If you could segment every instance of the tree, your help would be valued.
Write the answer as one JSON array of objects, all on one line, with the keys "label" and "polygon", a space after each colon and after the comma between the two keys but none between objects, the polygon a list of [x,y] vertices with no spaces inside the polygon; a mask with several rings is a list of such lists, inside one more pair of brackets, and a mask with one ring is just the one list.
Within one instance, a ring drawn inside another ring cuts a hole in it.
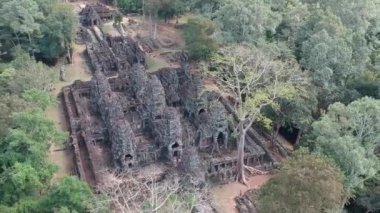
[{"label": "tree", "polygon": [[298,32],[296,44],[298,48],[296,53],[300,60],[300,64],[306,69],[310,71],[315,86],[318,92],[319,108],[325,109],[330,104],[337,101],[342,101],[349,102],[356,98],[355,91],[350,91],[347,86],[349,81],[362,75],[369,57],[369,52],[364,38],[355,33],[353,33],[342,24],[339,18],[329,12],[322,11],[319,9],[315,9],[308,18],[308,19]]},{"label": "tree", "polygon": [[176,19],[176,23],[178,24],[178,19],[180,14],[184,13],[185,9],[185,3],[181,0],[161,0],[161,5],[158,11],[158,15],[164,19],[166,23],[169,19],[172,19],[175,15]]},{"label": "tree", "polygon": [[119,25],[121,24],[123,20],[123,16],[119,11],[115,11],[113,16],[114,20],[114,24],[117,26],[121,26]]},{"label": "tree", "polygon": [[197,60],[207,60],[217,48],[217,44],[209,36],[214,32],[214,28],[213,23],[206,19],[200,18],[193,18],[188,20],[188,22],[184,28],[183,35],[186,42],[186,48],[189,53],[191,58]]},{"label": "tree", "polygon": [[275,12],[280,13],[282,17],[280,22],[276,28],[275,37],[278,42],[285,42],[290,49],[294,51],[296,48],[296,41],[298,30],[304,25],[307,18],[310,14],[310,12],[307,6],[298,0],[291,0],[285,1],[280,0],[276,1],[272,1],[272,10]]},{"label": "tree", "polygon": [[345,175],[345,185],[349,191],[353,194],[359,189],[363,188],[365,181],[374,177],[380,170],[380,160],[375,154],[375,149],[379,147],[380,131],[380,101],[366,97],[355,101],[346,106],[341,103],[336,103],[330,106],[327,113],[318,121],[314,122],[312,126],[312,131],[309,136],[309,146],[313,150],[326,155],[335,161]]},{"label": "tree", "polygon": [[117,5],[123,12],[127,13],[136,12],[140,12],[143,6],[143,0],[117,0]]},{"label": "tree", "polygon": [[359,205],[364,207],[370,211],[375,212],[379,210],[380,210],[380,173],[378,173],[378,175],[371,179],[367,181],[366,181],[364,189],[360,191],[357,195],[355,202]]},{"label": "tree", "polygon": [[237,113],[238,119],[236,131],[238,146],[237,180],[246,183],[244,172],[244,168],[249,169],[244,163],[244,153],[246,132],[251,128],[253,123],[259,120],[268,121],[262,114],[263,107],[276,104],[275,100],[280,97],[292,97],[296,92],[298,87],[304,80],[302,73],[294,61],[286,61],[276,60],[261,50],[254,47],[242,46],[228,47],[224,48],[214,57],[206,70],[206,74],[217,81],[219,86],[230,94],[234,100],[234,109]]},{"label": "tree", "polygon": [[226,41],[233,42],[244,42],[242,41],[258,43],[265,41],[267,34],[271,35],[274,34],[275,28],[280,18],[274,13],[272,11],[269,4],[264,1],[256,0],[227,0],[215,14],[215,20],[220,26],[221,31],[223,36]]},{"label": "tree", "polygon": [[12,116],[12,114],[16,112],[20,112],[27,108],[33,106],[29,103],[15,95],[1,95],[0,98],[0,137],[4,135],[7,131],[10,126],[12,126],[13,121]]},{"label": "tree", "polygon": [[[33,39],[40,33],[40,25],[39,21],[43,19],[44,17],[42,13],[39,9],[38,5],[35,1],[31,0],[12,0],[8,1],[1,5],[0,12],[0,19],[2,20],[0,24],[1,34],[4,38],[1,38],[3,44],[5,44],[4,47],[9,49],[11,46],[22,45],[26,45],[28,51],[33,52],[36,50],[33,47],[34,43]],[[17,38],[15,41],[13,37]]]},{"label": "tree", "polygon": [[342,205],[345,194],[343,183],[343,176],[337,167],[334,162],[324,156],[312,154],[302,149],[294,153],[292,157],[283,162],[280,171],[271,178],[265,185],[261,187],[258,194],[257,205],[259,212],[266,212],[270,213],[281,212],[285,213],[304,212],[314,213],[325,212],[338,212]]},{"label": "tree", "polygon": [[23,92],[21,95],[23,98],[25,100],[29,102],[34,103],[40,108],[44,110],[53,103],[54,103],[54,101],[48,92],[43,91],[36,89],[31,89]]},{"label": "tree", "polygon": [[66,53],[68,57],[71,57],[71,53],[70,53],[75,36],[75,30],[77,23],[75,15],[73,12],[73,8],[67,4],[54,4],[51,6],[51,10],[44,20],[41,29],[42,38],[38,42],[39,52],[43,58],[50,59],[55,59],[61,56]]},{"label": "tree", "polygon": [[[20,95],[23,91],[34,88],[43,91],[50,91],[53,81],[58,78],[58,71],[53,68],[51,68],[40,62],[37,62],[33,59],[26,53],[19,49],[17,49],[15,53],[15,59],[11,63],[6,65],[9,67],[3,75],[4,79],[4,84],[3,88],[1,88],[4,92],[17,95]],[[0,75],[0,84],[2,80]]]},{"label": "tree", "polygon": [[362,34],[364,33],[368,26],[370,20],[376,17],[379,10],[378,2],[371,0],[317,0],[319,1],[313,0],[304,0],[302,1],[313,5],[318,4],[322,9],[329,10],[333,13],[340,18],[344,25],[349,28]]},{"label": "tree", "polygon": [[91,190],[88,185],[82,182],[76,177],[69,176],[63,178],[58,184],[54,184],[49,190],[45,198],[41,203],[41,208],[45,212],[53,212],[53,210],[61,210],[65,208],[69,210],[69,212],[86,212],[89,203],[92,198]]},{"label": "tree", "polygon": [[[278,99],[277,102],[278,107],[276,108],[268,107],[265,111],[266,116],[270,117],[273,122],[273,126],[272,139],[274,140],[278,138],[279,131],[282,126],[293,127],[298,129],[297,136],[296,140],[294,145],[299,145],[300,140],[303,133],[309,129],[311,125],[314,120],[313,115],[315,113],[317,106],[316,94],[314,93],[312,88],[305,86],[302,91],[298,92],[299,96],[295,96],[289,99],[281,98]],[[308,85],[310,81],[305,81],[305,84]]]}]

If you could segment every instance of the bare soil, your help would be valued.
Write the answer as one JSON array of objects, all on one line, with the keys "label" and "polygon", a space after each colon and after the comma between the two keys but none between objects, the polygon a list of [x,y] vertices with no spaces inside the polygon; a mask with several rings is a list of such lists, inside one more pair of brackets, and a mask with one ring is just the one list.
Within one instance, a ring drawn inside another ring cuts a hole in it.
[{"label": "bare soil", "polygon": [[264,184],[270,179],[271,175],[260,175],[256,176],[250,177],[246,186],[237,182],[234,182],[227,184],[213,187],[210,191],[213,198],[215,202],[217,209],[222,213],[237,213],[237,209],[235,207],[236,204],[234,198],[245,193],[247,191],[251,189],[255,189],[258,188]]},{"label": "bare soil", "polygon": [[[73,62],[72,64],[65,65],[66,77],[66,81],[62,82],[57,82],[53,87],[53,94],[57,99],[57,104],[50,107],[45,111],[45,115],[54,122],[57,128],[67,132],[68,128],[67,122],[65,118],[65,114],[62,107],[61,100],[57,97],[63,87],[72,84],[76,80],[87,81],[91,79],[90,71],[86,63],[84,55],[85,47],[84,45],[76,45],[75,43],[74,47],[73,58],[72,56]],[[53,178],[53,182],[54,181],[58,180],[67,175],[71,174],[74,165],[73,158],[73,154],[70,150],[64,149],[66,144],[61,144],[51,143],[50,151],[48,157],[49,161],[55,164],[59,167]],[[60,64],[56,66],[60,69]],[[60,76],[57,72],[57,78]]]}]

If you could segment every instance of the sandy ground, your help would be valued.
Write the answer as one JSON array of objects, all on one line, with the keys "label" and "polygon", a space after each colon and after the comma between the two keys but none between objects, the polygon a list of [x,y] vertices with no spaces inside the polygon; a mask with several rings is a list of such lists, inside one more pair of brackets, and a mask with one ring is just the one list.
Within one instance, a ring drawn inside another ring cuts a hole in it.
[{"label": "sandy ground", "polygon": [[249,177],[248,186],[235,182],[223,185],[213,187],[210,191],[213,198],[216,204],[218,209],[222,213],[237,213],[237,209],[235,207],[235,202],[234,198],[240,195],[241,194],[243,194],[250,189],[254,189],[258,188],[269,180],[271,176],[269,175],[261,175],[257,176]]},{"label": "sandy ground", "polygon": [[[85,50],[85,45],[78,45],[74,44],[73,60],[72,64],[65,65],[66,75],[66,81],[55,83],[53,90],[53,94],[56,98],[63,87],[72,84],[76,80],[89,81],[91,77],[89,69],[86,63],[83,55]],[[70,174],[72,170],[73,166],[73,153],[67,150],[61,150],[64,146],[52,143],[50,149],[49,158],[48,156],[49,161],[59,166],[58,170],[53,177],[53,181],[58,180],[63,177]],[[64,131],[68,132],[65,118],[63,109],[60,101],[57,97],[57,104],[50,107],[44,112],[49,119],[53,120],[56,125],[56,127]],[[57,72],[57,79],[59,75]]]}]

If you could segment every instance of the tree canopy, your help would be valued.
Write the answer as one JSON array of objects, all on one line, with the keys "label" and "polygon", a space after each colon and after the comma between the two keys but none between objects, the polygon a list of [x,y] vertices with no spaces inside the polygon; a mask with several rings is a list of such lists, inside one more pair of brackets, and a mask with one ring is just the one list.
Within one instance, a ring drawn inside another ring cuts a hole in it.
[{"label": "tree canopy", "polygon": [[345,186],[353,192],[357,189],[363,187],[366,180],[374,177],[380,170],[380,160],[375,154],[375,149],[379,146],[380,132],[380,101],[367,97],[355,101],[346,106],[341,103],[336,103],[330,106],[326,114],[322,116],[320,120],[313,123],[313,129],[310,135],[310,145],[314,150],[332,158],[345,174]]},{"label": "tree canopy", "polygon": [[329,159],[320,155],[311,154],[307,151],[303,149],[298,151],[290,158],[285,161],[278,172],[259,190],[257,202],[259,212],[267,212],[271,213],[280,212],[288,213],[301,212],[319,213],[320,212],[338,212],[341,206],[344,201],[345,193],[343,182],[344,177],[337,166]]},{"label": "tree canopy", "polygon": [[40,58],[47,59],[56,59],[60,56],[69,52],[73,41],[74,32],[76,24],[76,19],[71,7],[66,4],[58,3],[57,1],[35,0],[5,0],[0,6],[0,18],[2,21],[0,24],[0,41],[1,45],[0,50],[8,55],[12,54],[9,50],[19,45],[29,53],[38,55]]}]

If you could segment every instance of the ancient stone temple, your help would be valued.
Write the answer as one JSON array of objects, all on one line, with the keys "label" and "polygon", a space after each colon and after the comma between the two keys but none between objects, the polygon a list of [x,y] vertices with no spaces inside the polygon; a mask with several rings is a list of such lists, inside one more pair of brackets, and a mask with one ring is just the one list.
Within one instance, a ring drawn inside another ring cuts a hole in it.
[{"label": "ancient stone temple", "polygon": [[[84,180],[95,186],[101,172],[112,170],[142,177],[149,175],[148,168],[154,167],[155,171],[164,175],[164,171],[183,172],[191,174],[198,179],[200,184],[206,181],[221,182],[233,180],[237,161],[237,150],[236,139],[230,136],[234,126],[231,120],[231,112],[219,92],[207,90],[203,85],[201,77],[196,73],[192,73],[185,57],[180,68],[164,68],[152,73],[146,73],[145,55],[133,38],[107,36],[103,41],[86,42],[88,59],[91,65],[93,76],[92,80],[88,82],[78,81],[63,89],[63,98],[65,105],[65,110],[70,124],[71,142],[74,149],[78,175]],[[261,138],[254,132],[252,137],[247,135],[247,145],[244,162],[249,165],[258,165],[267,159],[267,154],[263,148],[257,144]]]},{"label": "ancient stone temple", "polygon": [[103,21],[107,20],[111,20],[113,16],[113,11],[109,9],[104,5],[100,3],[96,3],[94,4],[87,4],[85,8],[80,12],[81,17],[80,21],[84,26],[88,26],[101,25]]}]

